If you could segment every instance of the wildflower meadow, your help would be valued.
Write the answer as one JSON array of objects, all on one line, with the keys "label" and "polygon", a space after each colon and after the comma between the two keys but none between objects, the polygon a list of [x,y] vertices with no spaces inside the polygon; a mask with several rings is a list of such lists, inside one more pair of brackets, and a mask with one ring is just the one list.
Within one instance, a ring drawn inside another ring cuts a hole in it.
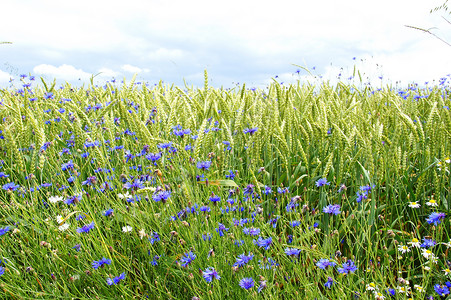
[{"label": "wildflower meadow", "polygon": [[275,81],[264,88],[249,88],[244,84],[228,89],[211,87],[205,71],[205,86],[200,88],[110,80],[103,85],[87,84],[79,88],[67,84],[60,86],[24,74],[11,87],[0,90],[0,299],[446,299],[450,297],[451,283],[450,169],[451,146],[450,75],[423,87],[412,83],[408,88],[359,86],[341,82],[335,85],[300,83],[287,85]]}]

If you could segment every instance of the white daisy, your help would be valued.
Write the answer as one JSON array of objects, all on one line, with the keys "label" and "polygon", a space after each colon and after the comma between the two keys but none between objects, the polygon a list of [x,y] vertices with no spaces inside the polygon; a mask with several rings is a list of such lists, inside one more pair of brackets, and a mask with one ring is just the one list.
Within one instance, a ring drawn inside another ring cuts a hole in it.
[{"label": "white daisy", "polygon": [[64,219],[61,215],[57,215],[56,217],[56,221],[59,223],[62,223]]},{"label": "white daisy", "polygon": [[146,235],[146,233],[144,229],[141,229],[138,233],[140,238],[143,239],[143,237],[147,236]]},{"label": "white daisy", "polygon": [[423,287],[419,285],[415,284],[414,287],[418,292],[424,292],[425,291]]},{"label": "white daisy", "polygon": [[64,231],[68,229],[70,225],[69,223],[65,223],[61,225],[57,228],[61,231]]},{"label": "white daisy", "polygon": [[427,249],[423,249],[425,248],[421,249],[422,253],[421,253],[426,259],[430,260],[434,260],[435,258],[435,257],[431,250]]},{"label": "white daisy", "polygon": [[127,225],[123,227],[122,226],[122,230],[124,233],[131,232],[133,229],[131,226]]},{"label": "white daisy", "polygon": [[372,282],[366,285],[366,290],[371,291],[379,290],[378,289],[378,288],[374,282]]},{"label": "white daisy", "polygon": [[124,194],[122,194],[120,193],[116,195],[121,199],[129,199],[133,197],[128,193],[128,191]]},{"label": "white daisy", "polygon": [[421,205],[417,202],[409,202],[409,207],[414,208],[419,208]]},{"label": "white daisy", "polygon": [[417,238],[413,238],[412,241],[411,241],[407,243],[413,247],[420,248],[421,244],[419,240]]},{"label": "white daisy", "polygon": [[63,197],[59,196],[52,196],[48,198],[49,202],[51,203],[55,203],[59,202],[63,200]]},{"label": "white daisy", "polygon": [[398,251],[399,251],[404,254],[404,253],[409,252],[411,251],[409,247],[405,245],[399,245],[398,247]]},{"label": "white daisy", "polygon": [[438,204],[433,198],[432,196],[431,199],[427,202],[426,203],[427,206],[436,207],[438,206]]},{"label": "white daisy", "polygon": [[406,293],[404,294],[409,295],[409,293],[410,287],[408,286],[398,286],[397,289],[399,293]]}]

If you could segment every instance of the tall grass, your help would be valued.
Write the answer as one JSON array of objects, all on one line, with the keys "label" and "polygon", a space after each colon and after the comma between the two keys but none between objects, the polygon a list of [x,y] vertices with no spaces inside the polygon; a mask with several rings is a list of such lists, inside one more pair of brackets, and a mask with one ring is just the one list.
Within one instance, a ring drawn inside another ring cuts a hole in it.
[{"label": "tall grass", "polygon": [[[264,89],[248,89],[244,86],[228,89],[210,87],[205,73],[205,87],[184,89],[160,83],[152,86],[134,82],[77,88],[42,84],[35,87],[1,90],[0,121],[2,162],[0,172],[0,257],[1,261],[0,294],[10,298],[157,298],[170,299],[276,298],[370,298],[394,295],[404,300],[406,290],[416,298],[439,293],[449,283],[450,209],[450,133],[451,123],[449,90],[444,79],[438,86],[420,90],[415,84],[404,90],[359,88],[341,83],[335,86],[300,84],[285,86],[275,82]],[[97,269],[92,266],[102,258],[112,260]],[[331,265],[323,270],[320,259],[328,259]],[[345,262],[355,263],[356,269],[342,267]],[[214,267],[220,279],[208,276]],[[248,280],[239,285],[241,279],[253,277],[254,287]],[[237,258],[241,253],[247,255],[244,261]]]}]

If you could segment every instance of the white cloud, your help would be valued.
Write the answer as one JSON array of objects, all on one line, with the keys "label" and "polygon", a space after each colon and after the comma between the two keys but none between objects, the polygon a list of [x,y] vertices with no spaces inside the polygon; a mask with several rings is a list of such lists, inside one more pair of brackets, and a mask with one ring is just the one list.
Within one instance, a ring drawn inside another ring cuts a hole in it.
[{"label": "white cloud", "polygon": [[68,80],[68,81],[81,79],[82,80],[88,80],[92,75],[80,69],[77,69],[71,65],[64,64],[58,67],[52,65],[46,64],[42,64],[33,68],[33,72],[36,74],[40,74],[49,76],[56,79]]},{"label": "white cloud", "polygon": [[141,73],[143,70],[141,68],[134,66],[133,66],[129,64],[126,64],[122,66],[121,69],[126,72],[131,73]]},{"label": "white cloud", "polygon": [[8,83],[13,76],[12,76],[9,74],[5,72],[0,70],[0,82],[1,84]]},{"label": "white cloud", "polygon": [[99,76],[106,78],[108,78],[117,77],[123,75],[119,72],[117,72],[109,68],[107,68],[106,67],[98,70]]}]

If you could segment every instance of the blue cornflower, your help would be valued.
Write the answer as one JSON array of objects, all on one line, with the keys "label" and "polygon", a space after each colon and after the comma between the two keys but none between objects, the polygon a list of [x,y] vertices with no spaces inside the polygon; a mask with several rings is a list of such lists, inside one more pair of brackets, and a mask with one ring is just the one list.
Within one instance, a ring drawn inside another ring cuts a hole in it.
[{"label": "blue cornflower", "polygon": [[263,194],[267,195],[272,193],[272,191],[271,187],[265,185],[263,192]]},{"label": "blue cornflower", "polygon": [[77,194],[79,195],[74,195],[67,198],[64,202],[65,204],[70,205],[75,205],[80,202],[82,198],[82,194]]},{"label": "blue cornflower", "polygon": [[449,294],[450,293],[448,287],[446,285],[442,285],[436,284],[435,286],[434,284],[434,289],[437,294],[439,294],[440,297],[443,297]]},{"label": "blue cornflower", "polygon": [[368,198],[368,194],[365,192],[359,193],[361,192],[357,192],[356,194],[357,196],[357,200],[356,198],[357,203],[359,203],[363,200]]},{"label": "blue cornflower", "polygon": [[144,186],[142,182],[138,179],[136,179],[133,183],[129,182],[128,182],[124,184],[124,188],[127,189],[137,190],[143,188],[144,188]]},{"label": "blue cornflower", "polygon": [[5,268],[0,266],[0,276],[2,276],[4,274],[5,270]]},{"label": "blue cornflower", "polygon": [[337,264],[336,263],[327,259],[320,259],[316,264],[316,266],[320,268],[321,269],[325,270],[328,266],[333,267]]},{"label": "blue cornflower", "polygon": [[338,204],[332,205],[332,204],[323,208],[323,212],[325,213],[337,215],[340,214],[340,205]]},{"label": "blue cornflower", "polygon": [[444,219],[446,217],[445,213],[440,213],[434,212],[429,215],[429,217],[425,220],[430,224],[434,224],[436,226],[441,223],[441,219]]},{"label": "blue cornflower", "polygon": [[149,242],[150,241],[152,245],[156,242],[160,241],[160,237],[158,233],[156,232],[152,232],[151,234],[151,238],[149,238]]},{"label": "blue cornflower", "polygon": [[293,227],[296,227],[300,225],[301,223],[302,222],[296,220],[291,222],[290,221],[290,225]]},{"label": "blue cornflower", "polygon": [[179,260],[183,263],[181,264],[183,267],[187,267],[196,257],[196,255],[191,251],[189,252],[184,254],[184,256]]},{"label": "blue cornflower", "polygon": [[110,265],[111,263],[111,259],[108,259],[104,257],[102,259],[98,261],[94,261],[92,262],[92,266],[94,269],[98,269],[100,267],[104,267],[104,265]]},{"label": "blue cornflower", "polygon": [[317,187],[321,187],[326,185],[330,185],[330,184],[327,180],[326,178],[322,178],[316,181],[316,185]]},{"label": "blue cornflower", "polygon": [[89,231],[93,229],[95,225],[95,223],[93,222],[80,228],[78,228],[76,229],[77,233],[89,233]]},{"label": "blue cornflower", "polygon": [[15,184],[14,182],[11,182],[4,184],[2,187],[3,190],[10,191],[16,191],[20,186]]},{"label": "blue cornflower", "polygon": [[210,241],[212,237],[213,236],[209,233],[205,234],[202,234],[202,238],[205,242],[207,240]]},{"label": "blue cornflower", "polygon": [[277,220],[279,219],[278,215],[277,217],[269,220],[268,222],[271,226],[272,225],[273,228],[276,228],[277,226]]},{"label": "blue cornflower", "polygon": [[350,259],[346,261],[348,262],[343,263],[342,266],[337,269],[338,272],[344,274],[354,273],[357,269],[354,262]]},{"label": "blue cornflower", "polygon": [[331,288],[334,282],[333,279],[334,278],[328,277],[328,279],[326,283],[324,285],[326,288],[331,289]]},{"label": "blue cornflower", "polygon": [[247,188],[244,188],[243,193],[243,195],[251,195],[254,191],[254,185],[250,184],[245,187]]},{"label": "blue cornflower", "polygon": [[221,280],[219,279],[221,278],[215,269],[211,267],[208,267],[203,273],[202,275],[206,281],[208,283],[212,282],[213,279]]},{"label": "blue cornflower", "polygon": [[211,165],[211,161],[202,161],[197,163],[197,168],[206,171],[204,170],[208,170]]},{"label": "blue cornflower", "polygon": [[74,169],[74,165],[71,159],[69,162],[65,163],[64,162],[61,166],[62,171],[70,170]]},{"label": "blue cornflower", "polygon": [[428,248],[432,247],[436,245],[436,241],[435,241],[432,239],[423,238],[423,243],[419,246],[423,248]]},{"label": "blue cornflower", "polygon": [[210,212],[211,210],[211,208],[207,206],[202,206],[201,208],[200,206],[200,211],[203,212]]},{"label": "blue cornflower", "polygon": [[53,93],[52,92],[48,92],[44,94],[44,98],[47,100],[50,99],[54,99]]},{"label": "blue cornflower", "polygon": [[10,176],[4,173],[5,172],[0,172],[0,178],[6,178]]},{"label": "blue cornflower", "polygon": [[213,193],[212,192],[212,196],[209,198],[211,202],[213,202],[215,204],[218,202],[220,202],[221,198]]},{"label": "blue cornflower", "polygon": [[246,265],[249,261],[253,259],[254,255],[250,253],[246,256],[244,253],[240,255],[236,258],[236,263],[234,263],[233,267],[242,267]]},{"label": "blue cornflower", "polygon": [[107,279],[107,283],[109,286],[114,285],[115,285],[119,284],[121,280],[125,279],[125,273],[121,273],[119,276],[112,278],[114,279],[108,278]]},{"label": "blue cornflower", "polygon": [[250,228],[244,227],[243,229],[243,233],[247,235],[254,236],[256,236],[260,234],[260,230],[261,229],[252,227]]},{"label": "blue cornflower", "polygon": [[10,229],[10,228],[11,227],[7,226],[3,228],[0,228],[0,236],[1,236],[7,233]]},{"label": "blue cornflower", "polygon": [[107,216],[112,216],[114,212],[114,209],[108,209],[104,211],[103,214],[103,215],[109,217]]},{"label": "blue cornflower", "polygon": [[254,286],[254,282],[253,278],[249,278],[251,277],[247,278],[244,278],[240,280],[239,285],[241,287],[244,289],[248,290],[249,289],[253,287]]},{"label": "blue cornflower", "polygon": [[150,153],[146,155],[146,159],[150,160],[155,163],[158,160],[162,157],[162,153],[160,152],[156,152],[158,153],[153,154],[155,153]]},{"label": "blue cornflower", "polygon": [[228,231],[229,229],[230,228],[226,228],[224,224],[218,222],[219,226],[218,224],[218,228],[216,228],[216,230],[219,234],[221,238],[224,234],[224,231]]},{"label": "blue cornflower", "polygon": [[285,251],[284,251],[287,256],[299,256],[299,255],[301,251],[300,249],[292,248],[286,248]]},{"label": "blue cornflower", "polygon": [[230,145],[231,145],[229,141],[223,141],[222,143],[227,146],[226,147],[224,150],[231,150],[232,149]]},{"label": "blue cornflower", "polygon": [[157,202],[162,201],[164,203],[166,202],[169,197],[170,197],[171,193],[170,191],[159,191],[153,195],[152,199]]},{"label": "blue cornflower", "polygon": [[247,128],[243,130],[244,135],[245,134],[250,133],[248,134],[253,135],[256,131],[257,133],[258,127],[254,127],[256,128]]},{"label": "blue cornflower", "polygon": [[74,249],[78,252],[80,251],[81,245],[82,244],[77,244],[71,248]]},{"label": "blue cornflower", "polygon": [[268,250],[270,247],[272,243],[272,237],[266,238],[268,239],[262,239],[264,238],[260,237],[256,240],[252,240],[254,241],[252,242],[260,247],[262,247],[266,250]]},{"label": "blue cornflower", "polygon": [[232,181],[235,177],[236,176],[233,170],[229,170],[229,172],[228,170],[229,174],[226,174],[225,177],[231,179]]},{"label": "blue cornflower", "polygon": [[393,297],[395,296],[396,292],[396,290],[392,288],[389,288],[385,290],[386,293]]}]

